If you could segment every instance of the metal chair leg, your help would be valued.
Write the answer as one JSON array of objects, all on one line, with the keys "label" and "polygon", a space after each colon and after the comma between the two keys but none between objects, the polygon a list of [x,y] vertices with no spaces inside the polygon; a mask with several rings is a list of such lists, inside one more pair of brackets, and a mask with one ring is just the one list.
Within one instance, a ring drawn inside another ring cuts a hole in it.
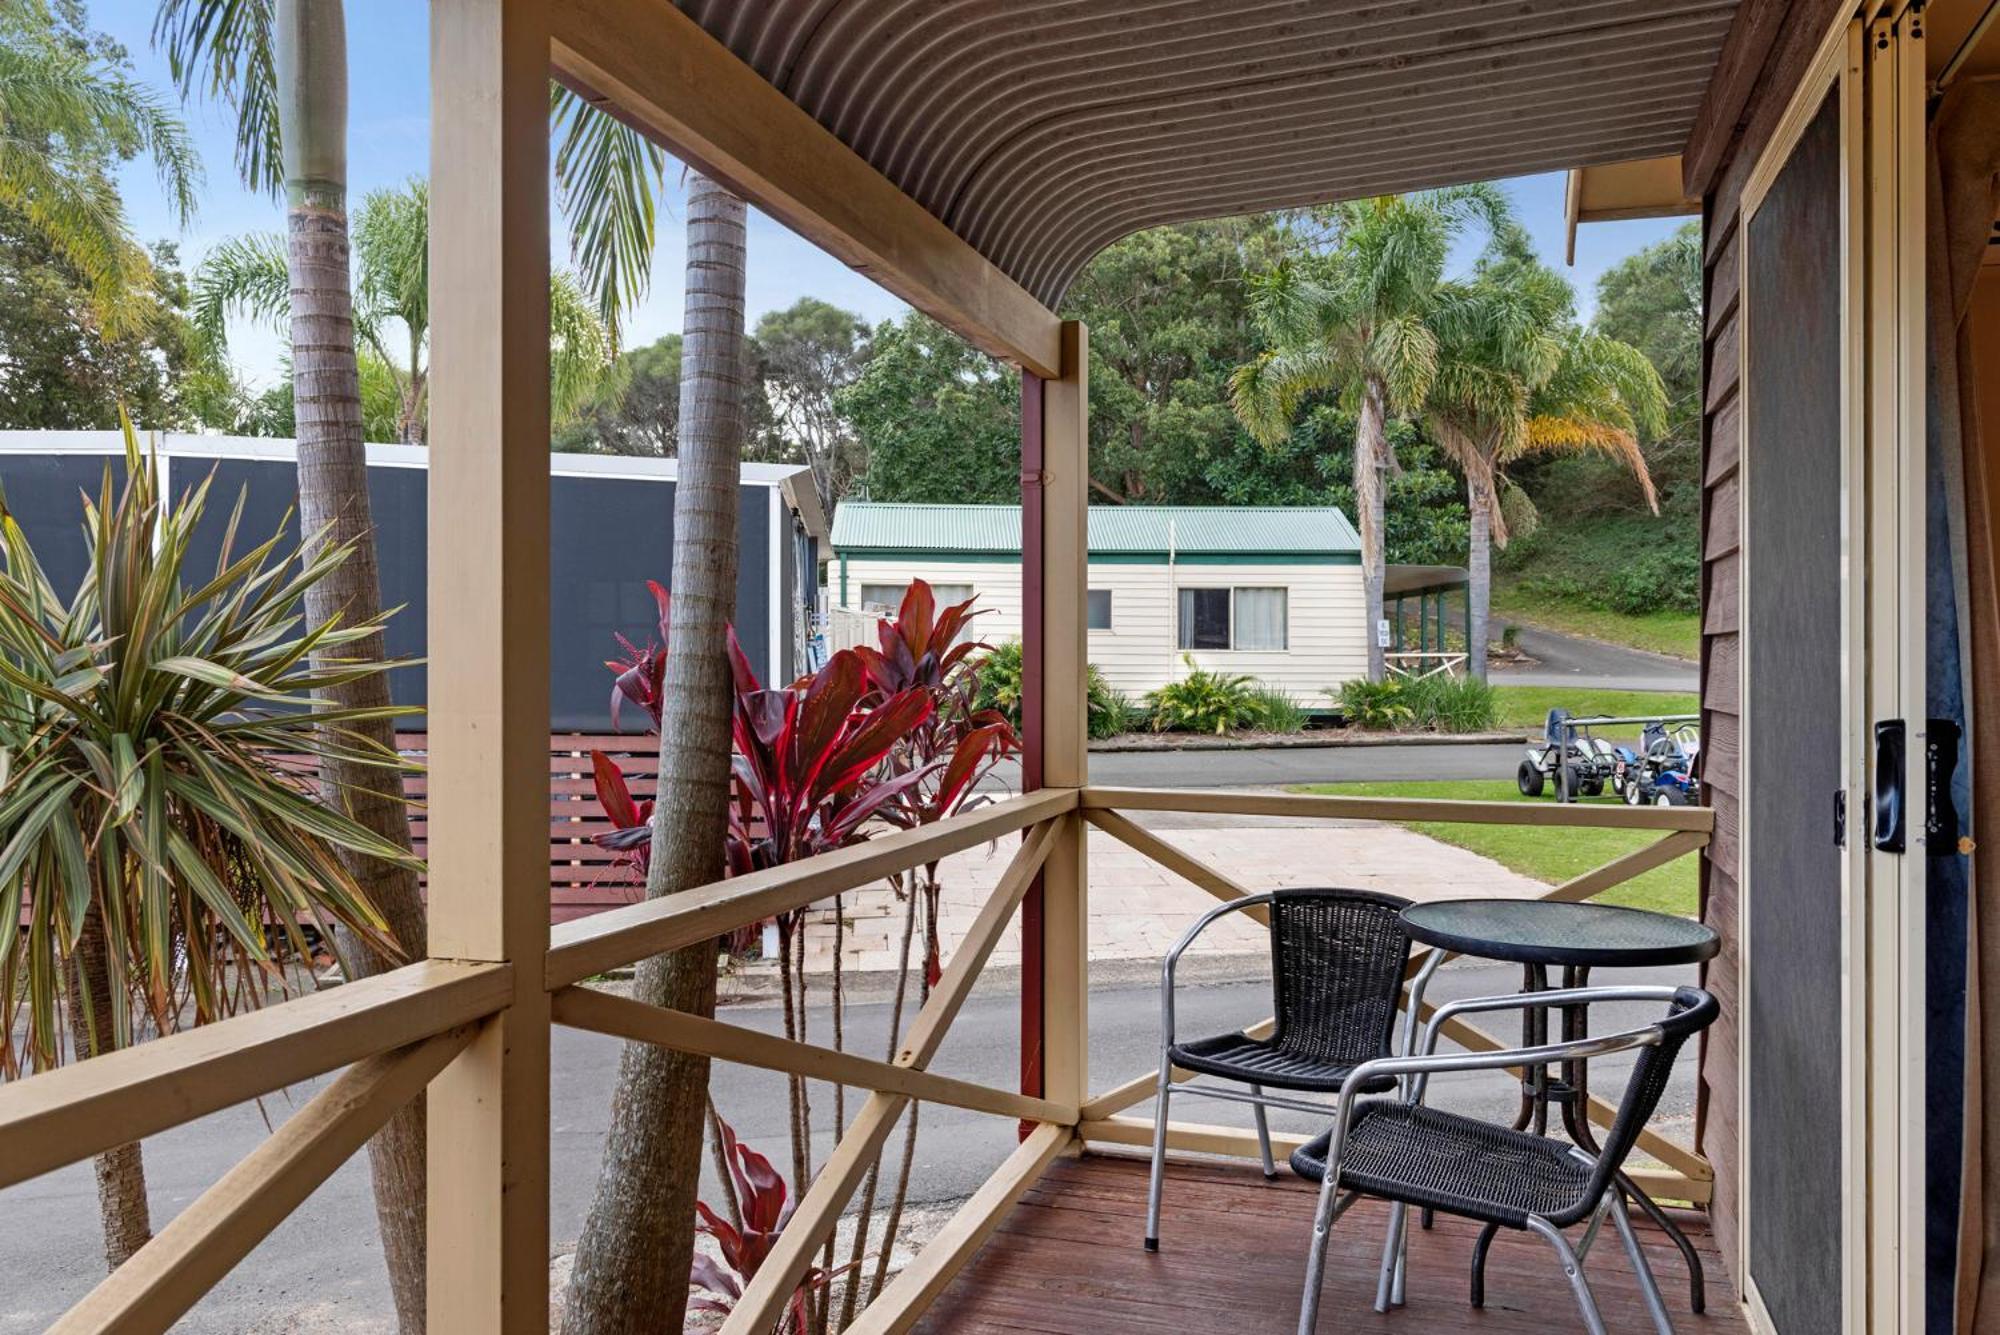
[{"label": "metal chair leg", "polygon": [[1484,1304],[1484,1287],[1486,1258],[1493,1237],[1497,1234],[1499,1226],[1490,1223],[1483,1225],[1475,1243],[1471,1262],[1470,1305],[1475,1308],[1482,1308]]},{"label": "metal chair leg", "polygon": [[1605,1218],[1610,1209],[1610,1201],[1616,1192],[1607,1192],[1604,1200],[1592,1214],[1583,1238],[1575,1249],[1580,1262],[1585,1264],[1601,1230]]},{"label": "metal chair leg", "polygon": [[1673,1335],[1673,1326],[1666,1310],[1660,1290],[1639,1243],[1624,1202],[1622,1192],[1614,1185],[1608,1193],[1611,1215],[1632,1264],[1647,1306],[1659,1335]]},{"label": "metal chair leg", "polygon": [[1400,1268],[1407,1207],[1403,1202],[1395,1202],[1390,1209],[1390,1217],[1380,1270],[1374,1309],[1379,1313],[1387,1313],[1396,1300],[1396,1280]]},{"label": "metal chair leg", "polygon": [[1261,1086],[1253,1084],[1248,1087],[1251,1095],[1260,1101],[1252,1105],[1262,1161],[1263,1172],[1267,1180],[1273,1180],[1278,1176],[1271,1144],[1266,1108],[1261,1101],[1263,1094]]},{"label": "metal chair leg", "polygon": [[1337,1197],[1336,1184],[1338,1178],[1337,1163],[1329,1163],[1329,1171],[1323,1180],[1315,1211],[1314,1232],[1309,1250],[1305,1288],[1301,1304],[1298,1335],[1313,1335],[1323,1277],[1326,1251],[1331,1229],[1340,1216],[1358,1199],[1358,1193],[1351,1191]]},{"label": "metal chair leg", "polygon": [[1622,1170],[1614,1176],[1614,1181],[1666,1235],[1680,1251],[1689,1276],[1691,1310],[1697,1315],[1705,1313],[1705,1273],[1699,1254],[1685,1234],[1648,1195],[1639,1189]]},{"label": "metal chair leg", "polygon": [[1155,1125],[1148,1195],[1147,1219],[1144,1246],[1148,1252],[1157,1252],[1159,1248],[1159,1229],[1169,1117],[1169,1105],[1172,1082],[1172,1070],[1167,1053],[1162,1051],[1155,1105]]},{"label": "metal chair leg", "polygon": [[1560,1231],[1547,1221],[1537,1216],[1528,1216],[1527,1223],[1529,1228],[1542,1236],[1558,1254],[1582,1316],[1588,1335],[1606,1335],[1606,1329],[1580,1262]]}]

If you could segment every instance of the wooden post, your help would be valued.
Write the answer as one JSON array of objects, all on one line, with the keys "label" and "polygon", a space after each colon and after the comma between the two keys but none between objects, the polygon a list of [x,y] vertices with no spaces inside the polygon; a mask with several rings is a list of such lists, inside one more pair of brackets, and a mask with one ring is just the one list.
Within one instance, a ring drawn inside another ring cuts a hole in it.
[{"label": "wooden post", "polygon": [[[1039,783],[1053,787],[1081,787],[1087,782],[1087,649],[1088,337],[1083,324],[1071,320],[1062,326],[1063,375],[1040,385],[1039,462],[1031,486],[1040,493],[1031,507],[1037,523],[1024,531],[1024,546],[1035,545],[1040,609],[1035,639],[1024,642],[1024,655],[1037,663],[1035,740]],[[1038,932],[1041,1034],[1040,1095],[1060,1103],[1080,1104],[1087,1094],[1087,897],[1084,824],[1078,815],[1065,818],[1041,878]]]},{"label": "wooden post", "polygon": [[429,1328],[547,1335],[549,1007],[542,971],[548,944],[547,811],[549,451],[548,24],[545,0],[436,0],[432,7],[432,357],[430,471],[430,950],[435,958],[514,962],[512,1001],[429,1088]]}]

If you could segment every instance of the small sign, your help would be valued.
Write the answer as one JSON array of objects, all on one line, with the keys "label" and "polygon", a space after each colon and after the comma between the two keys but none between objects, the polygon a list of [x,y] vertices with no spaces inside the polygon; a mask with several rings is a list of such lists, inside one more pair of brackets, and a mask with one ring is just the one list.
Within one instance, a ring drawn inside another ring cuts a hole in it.
[{"label": "small sign", "polygon": [[1391,644],[1391,622],[1386,618],[1377,620],[1377,643],[1379,648],[1388,649]]}]

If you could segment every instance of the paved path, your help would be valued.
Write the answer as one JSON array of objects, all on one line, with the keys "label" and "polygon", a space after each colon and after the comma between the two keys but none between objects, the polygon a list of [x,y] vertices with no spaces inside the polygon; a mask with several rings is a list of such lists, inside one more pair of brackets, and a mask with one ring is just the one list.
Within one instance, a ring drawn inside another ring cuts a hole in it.
[{"label": "paved path", "polygon": [[[1512,778],[1521,753],[1520,743],[1395,745],[1156,752],[1093,752],[1089,757],[1090,782],[1110,786],[1196,788],[1248,788],[1335,781]],[[1002,766],[993,776],[992,785],[1016,791],[1020,780],[1017,766]]]},{"label": "paved path", "polygon": [[1493,668],[1490,679],[1496,684],[1532,686],[1588,686],[1635,690],[1696,691],[1699,686],[1699,665],[1683,659],[1578,637],[1516,622],[1518,645],[1524,653],[1538,661],[1532,668]]},{"label": "paved path", "polygon": [[[176,1328],[205,1334],[386,1335],[394,1329],[372,1210],[365,1154],[344,1165]],[[100,1242],[91,1169],[82,1164],[0,1193],[0,1334],[39,1332],[100,1277]],[[573,1246],[595,1184],[619,1050],[617,1041],[558,1028],[553,1050],[552,1237],[559,1253]],[[155,1226],[163,1224],[265,1135],[265,1121],[282,1122],[324,1082],[309,1082],[256,1107],[231,1109],[146,1142]],[[968,1195],[1017,1144],[1014,1122],[928,1105],[920,1121],[913,1200],[947,1201]],[[1010,979],[984,981],[956,1022],[936,1067],[938,1071],[1010,1087],[1018,1069],[1018,999]],[[1091,991],[1092,1086],[1103,1089],[1154,1069],[1157,1041],[1157,987],[1128,984]],[[717,1063],[713,1085],[718,1106],[746,1141],[782,1163],[787,1155],[782,1078]],[[1178,1005],[1186,1032],[1219,1032],[1268,1014],[1267,982],[1191,987]],[[1510,1114],[1516,1098],[1503,1076],[1473,1074],[1439,1078],[1432,1097],[1441,1104],[1495,1118]],[[1437,998],[1512,990],[1519,984],[1513,970],[1465,961],[1442,970],[1432,988]],[[1693,1063],[1683,1060],[1656,1125],[1685,1138],[1692,1119]],[[880,1051],[886,1035],[886,1005],[850,1006],[849,1041],[859,1051]],[[1192,1120],[1248,1126],[1248,1109],[1211,1101],[1182,1099],[1175,1112]],[[821,1085],[813,1090],[817,1162],[832,1145],[830,1092]],[[724,1018],[767,1031],[780,1027],[775,1007],[732,1008]],[[1641,1022],[1636,1012],[1606,1007],[1601,1030]],[[1313,1119],[1274,1111],[1274,1128],[1305,1131]],[[1622,1068],[1605,1062],[1599,1088],[1617,1089]],[[1691,970],[1660,974],[1658,981],[1681,981]],[[1128,1221],[1136,1244],[1142,1221]],[[1310,1223],[1300,1219],[1301,1248]]]}]

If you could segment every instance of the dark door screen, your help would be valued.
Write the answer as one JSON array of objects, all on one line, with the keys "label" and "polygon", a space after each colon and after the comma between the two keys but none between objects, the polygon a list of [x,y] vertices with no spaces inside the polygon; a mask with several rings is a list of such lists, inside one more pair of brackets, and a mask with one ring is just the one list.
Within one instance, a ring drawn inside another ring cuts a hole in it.
[{"label": "dark door screen", "polygon": [[1747,504],[1743,606],[1746,656],[1744,901],[1748,920],[1747,1063],[1748,1267],[1780,1335],[1812,1335],[1841,1328],[1841,861],[1834,837],[1833,798],[1842,785],[1842,364],[1846,346],[1841,317],[1841,142],[1839,102],[1830,94],[1746,227],[1743,486]]}]

